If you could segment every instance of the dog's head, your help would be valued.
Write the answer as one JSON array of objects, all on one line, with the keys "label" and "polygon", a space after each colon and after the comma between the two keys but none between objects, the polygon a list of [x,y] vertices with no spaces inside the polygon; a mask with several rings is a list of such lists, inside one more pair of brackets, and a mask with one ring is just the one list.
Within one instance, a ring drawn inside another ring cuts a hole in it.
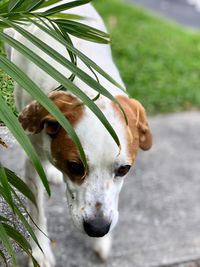
[{"label": "dog's head", "polygon": [[117,105],[105,98],[98,100],[98,104],[101,109],[115,130],[120,140],[121,146],[120,150],[105,128],[95,115],[85,106],[81,104],[77,98],[62,91],[51,92],[49,97],[58,107],[73,126],[81,142],[88,160],[88,170],[86,172],[80,158],[79,152],[74,144],[65,131],[49,113],[38,103],[34,101],[27,106],[20,114],[19,119],[24,129],[31,134],[38,134],[42,135],[43,149],[53,165],[57,167],[63,174],[64,179],[66,183],[66,192],[69,206],[75,225],[82,231],[84,230],[89,236],[98,237],[104,236],[111,229],[115,226],[118,219],[118,202],[119,194],[126,176],[134,162],[139,148],[147,150],[151,147],[152,139],[146,116],[145,111],[141,104],[137,101],[124,96],[120,96],[116,97],[123,108],[126,114],[128,121],[128,125],[126,125],[123,114]]}]

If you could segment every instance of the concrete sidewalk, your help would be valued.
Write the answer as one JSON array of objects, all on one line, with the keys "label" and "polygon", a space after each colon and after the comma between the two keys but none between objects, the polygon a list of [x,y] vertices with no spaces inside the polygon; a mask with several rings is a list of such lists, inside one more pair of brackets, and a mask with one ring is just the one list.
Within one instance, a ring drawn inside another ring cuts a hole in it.
[{"label": "concrete sidewalk", "polygon": [[[114,243],[112,255],[107,264],[101,263],[91,249],[89,239],[78,233],[71,223],[64,194],[64,185],[52,186],[53,198],[48,201],[48,208],[49,228],[51,237],[54,241],[54,252],[57,258],[57,267],[136,267],[147,267],[166,266],[187,267],[200,266],[196,260],[200,257],[200,142],[199,134],[200,130],[200,113],[195,112],[156,116],[150,120],[154,138],[154,146],[150,152],[140,152],[136,165],[127,178],[120,199],[120,217],[118,225],[114,232]],[[0,148],[0,161],[15,171],[19,174],[23,173],[23,156],[16,144],[11,142],[9,149]],[[8,140],[8,134],[0,127],[0,136]],[[25,259],[21,259],[20,267],[25,266]]]},{"label": "concrete sidewalk", "polygon": [[194,5],[190,5],[187,0],[128,0],[128,2],[133,3],[151,10],[155,13],[168,18],[177,22],[180,24],[197,29],[199,29],[200,27],[200,12],[198,12]]}]

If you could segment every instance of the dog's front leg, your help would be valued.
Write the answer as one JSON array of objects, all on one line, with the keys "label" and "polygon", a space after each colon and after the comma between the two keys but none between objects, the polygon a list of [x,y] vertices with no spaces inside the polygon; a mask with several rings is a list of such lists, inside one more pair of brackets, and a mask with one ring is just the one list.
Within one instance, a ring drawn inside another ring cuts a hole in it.
[{"label": "dog's front leg", "polygon": [[[44,234],[48,235],[47,234],[47,224],[44,209],[44,187],[41,182],[39,177],[38,177],[37,173],[32,165],[28,159],[26,162],[25,171],[25,175],[27,183],[30,188],[33,192],[35,196],[38,207],[38,209],[32,204],[34,203],[29,202],[29,211],[31,216],[33,220],[39,228],[39,230],[34,224],[31,224],[33,228],[36,236],[41,247],[43,251],[43,253],[34,241],[32,239],[31,242],[33,255],[38,262],[40,266],[41,267],[54,267],[55,265],[55,260],[52,252],[49,238]],[[28,266],[32,266],[31,260]],[[40,228],[42,231],[41,233],[40,229],[39,231]]]},{"label": "dog's front leg", "polygon": [[92,246],[94,251],[95,251],[102,261],[107,261],[108,258],[110,254],[112,245],[112,237],[111,233],[109,233],[103,237],[99,238],[92,238]]}]

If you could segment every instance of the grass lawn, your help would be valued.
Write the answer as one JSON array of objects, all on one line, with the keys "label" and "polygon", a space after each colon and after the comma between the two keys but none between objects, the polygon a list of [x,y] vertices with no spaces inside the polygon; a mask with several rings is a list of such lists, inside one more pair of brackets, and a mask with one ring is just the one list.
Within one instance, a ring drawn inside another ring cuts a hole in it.
[{"label": "grass lawn", "polygon": [[149,112],[153,113],[178,111],[196,108],[200,108],[200,33],[188,30],[155,16],[134,6],[125,3],[125,1],[115,0],[103,1],[97,0],[95,5],[104,19],[111,35],[112,39],[113,56],[120,70],[130,95],[140,100],[145,106]]},{"label": "grass lawn", "polygon": [[[13,93],[13,82],[11,78],[3,71],[0,68],[0,93],[6,101],[6,102],[10,107],[12,109],[13,113],[17,114],[14,104]],[[4,54],[3,47],[3,45],[0,41],[0,54]],[[0,122],[1,124],[1,120],[0,118]]]},{"label": "grass lawn", "polygon": [[[125,82],[130,95],[140,100],[151,114],[163,112],[170,112],[195,109],[200,107],[200,33],[183,28],[158,17],[156,17],[147,12],[119,0],[110,0],[108,1],[96,0],[95,5],[103,17],[111,34],[112,40],[113,55]],[[12,90],[12,85],[10,80],[0,69],[0,90],[11,104],[13,97],[9,95]]]}]

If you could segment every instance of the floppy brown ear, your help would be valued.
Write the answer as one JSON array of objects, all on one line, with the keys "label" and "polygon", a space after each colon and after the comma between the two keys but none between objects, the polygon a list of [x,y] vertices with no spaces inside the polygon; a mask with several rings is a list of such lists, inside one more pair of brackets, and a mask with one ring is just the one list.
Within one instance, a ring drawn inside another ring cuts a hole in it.
[{"label": "floppy brown ear", "polygon": [[25,131],[26,131],[30,134],[35,134],[40,133],[44,126],[44,124],[43,120],[46,115],[47,117],[48,112],[36,101],[33,101],[25,107],[20,114],[18,119]]},{"label": "floppy brown ear", "polygon": [[53,138],[59,131],[61,127],[59,123],[50,115],[49,115],[45,117],[43,121],[44,124],[46,125],[45,130],[48,135]]},{"label": "floppy brown ear", "polygon": [[130,102],[131,102],[131,106],[134,111],[136,115],[136,126],[138,127],[139,133],[139,144],[141,149],[146,150],[150,149],[152,145],[152,136],[150,128],[148,122],[145,110],[143,106],[142,106],[140,102],[134,99],[131,99]]},{"label": "floppy brown ear", "polygon": [[132,136],[131,140],[132,139],[136,137],[136,130],[138,133],[139,145],[141,149],[146,150],[150,149],[152,145],[152,136],[147,119],[146,113],[144,108],[139,101],[135,100],[136,99],[131,99],[125,96],[117,96],[116,98],[121,105],[125,112],[128,120],[128,127],[130,130]]},{"label": "floppy brown ear", "polygon": [[[30,134],[35,134],[39,133],[43,130],[45,123],[46,125],[46,132],[51,136],[55,135],[59,129],[59,125],[53,117],[47,110],[36,101],[33,101],[23,109],[19,116],[19,120],[22,125],[23,128]],[[69,120],[73,125],[74,114],[79,111],[82,107],[79,105],[80,103],[76,97],[70,95],[65,92],[61,91],[53,91],[48,95],[49,99],[53,101],[60,110]],[[78,106],[76,107],[78,107],[74,112],[74,107]]]}]

